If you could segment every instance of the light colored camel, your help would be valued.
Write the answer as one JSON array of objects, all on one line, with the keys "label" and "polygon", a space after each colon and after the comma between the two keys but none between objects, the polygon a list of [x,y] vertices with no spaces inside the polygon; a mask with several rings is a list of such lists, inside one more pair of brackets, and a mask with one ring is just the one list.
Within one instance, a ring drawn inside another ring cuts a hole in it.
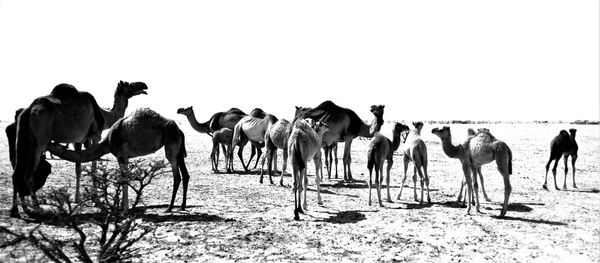
[{"label": "light colored camel", "polygon": [[[467,195],[467,191],[466,182],[463,176],[463,179],[461,183],[459,194],[457,200],[458,203],[462,202],[463,205],[465,205]],[[481,167],[477,167],[476,171],[479,177],[479,179],[481,183],[481,187],[484,198],[487,202],[491,202],[491,200],[488,196],[485,190],[484,185],[484,179],[481,171]],[[469,128],[467,132],[468,138],[473,137],[477,134],[476,133],[472,128]],[[489,132],[489,129],[485,128],[480,128],[479,130],[485,131]],[[471,200],[472,204],[474,204],[476,200]],[[463,188],[464,190],[464,199],[463,196]]]},{"label": "light colored camel", "polygon": [[223,154],[225,155],[225,159],[226,167],[227,172],[231,172],[233,170],[233,166],[232,162],[228,157],[228,153],[231,146],[233,135],[233,131],[228,128],[222,128],[214,132],[212,139],[213,143],[211,154],[211,161],[214,172],[219,172],[218,167],[220,151],[219,150],[219,146],[221,146],[223,150]]},{"label": "light colored camel", "polygon": [[552,139],[551,143],[551,147],[550,158],[546,166],[546,173],[545,180],[542,188],[548,190],[547,185],[547,179],[548,171],[552,161],[555,161],[552,171],[554,179],[555,189],[560,190],[557,185],[556,180],[556,176],[557,166],[561,156],[564,156],[564,167],[565,175],[564,180],[563,189],[567,189],[566,183],[568,171],[568,157],[572,156],[572,162],[573,188],[577,188],[575,181],[575,163],[577,159],[578,146],[575,139],[576,135],[576,129],[570,129],[568,134],[566,130],[561,130],[557,136]]},{"label": "light colored camel", "polygon": [[381,186],[383,182],[383,162],[387,160],[387,170],[386,168],[387,175],[386,179],[387,185],[387,201],[391,202],[390,192],[389,188],[390,182],[390,171],[393,164],[393,153],[399,148],[401,139],[401,132],[410,130],[408,127],[400,123],[395,123],[392,134],[394,139],[391,141],[386,137],[380,133],[376,133],[369,145],[367,156],[368,160],[367,165],[369,172],[369,205],[371,205],[372,172],[372,169],[375,168],[375,183],[378,200],[380,206],[383,206],[381,199]]},{"label": "light colored camel", "polygon": [[263,170],[265,159],[268,159],[267,162],[269,178],[271,184],[273,184],[272,177],[271,179],[273,159],[274,157],[276,162],[277,149],[283,149],[283,164],[280,179],[280,185],[283,186],[283,178],[286,171],[287,166],[288,152],[288,142],[293,126],[289,121],[283,119],[268,125],[264,140],[266,148],[266,153],[262,159],[260,183],[264,182],[263,181]]},{"label": "light colored camel", "polygon": [[313,158],[315,165],[315,179],[317,187],[317,202],[320,206],[322,203],[320,192],[320,183],[322,175],[321,159],[320,157],[321,153],[320,150],[322,143],[323,134],[328,130],[328,126],[321,122],[315,122],[311,119],[304,119],[295,122],[289,138],[288,145],[289,154],[291,158],[293,173],[294,213],[294,220],[299,220],[299,213],[303,213],[301,195],[304,190],[304,209],[307,209],[307,204],[306,195],[308,183],[307,172],[307,161]]},{"label": "light colored camel", "polygon": [[413,181],[414,187],[413,186],[414,194],[414,200],[418,201],[416,189],[417,173],[419,174],[421,187],[421,197],[420,202],[422,205],[424,198],[424,183],[427,188],[427,197],[428,203],[431,203],[429,184],[429,179],[427,171],[428,158],[427,153],[427,148],[420,135],[423,126],[423,122],[413,122],[414,129],[410,130],[405,143],[403,156],[404,170],[404,176],[401,185],[400,191],[397,198],[399,200],[401,199],[401,195],[407,176],[408,165],[411,160],[414,165]]},{"label": "light colored camel", "polygon": [[[332,167],[333,162],[335,161],[335,179],[339,178],[338,177],[338,156],[337,158],[338,143],[336,142],[329,145],[323,144],[324,155],[325,159],[325,164],[326,170],[328,174],[328,179],[331,179]],[[301,113],[308,110],[310,110],[313,108],[307,107],[295,106],[296,109],[294,114],[295,118]]]},{"label": "light colored camel", "polygon": [[[483,165],[491,162],[496,161],[498,169],[503,178],[505,188],[504,193],[504,202],[500,217],[504,217],[507,211],[509,198],[512,191],[512,187],[510,183],[510,174],[512,174],[512,153],[507,144],[497,139],[487,130],[481,130],[474,136],[469,138],[463,144],[456,146],[452,145],[452,140],[449,126],[445,126],[442,128],[434,128],[431,132],[441,139],[444,153],[451,158],[458,158],[461,162],[468,188],[469,194],[468,200],[472,200],[474,187],[475,198],[478,212],[480,212],[479,208],[478,187],[476,177],[474,177],[473,184],[471,174],[476,174],[477,169]],[[468,204],[467,213],[470,213],[471,207],[471,202],[467,202]]]},{"label": "light colored camel", "polygon": [[[231,146],[229,153],[229,158],[233,158],[233,151],[236,144],[237,146],[244,136],[246,138],[251,142],[259,149],[259,144],[264,144],[266,130],[270,124],[273,124],[279,120],[273,115],[268,114],[263,118],[259,118],[251,116],[247,116],[241,119],[234,127],[233,132],[234,132]],[[238,155],[242,163],[243,168],[247,172],[249,171],[248,166],[251,162],[249,161],[247,166],[244,162],[243,157],[241,151],[238,151]],[[259,158],[260,158],[261,151],[259,150]],[[250,159],[254,156],[252,154]]]},{"label": "light colored camel", "polygon": [[37,99],[19,115],[17,123],[16,152],[16,163],[13,175],[13,202],[11,210],[11,216],[18,217],[17,191],[21,198],[23,208],[26,209],[24,201],[25,195],[30,194],[34,206],[38,207],[37,197],[34,188],[35,182],[34,175],[37,171],[41,156],[46,150],[47,144],[52,140],[58,143],[82,143],[93,138],[100,138],[104,122],[100,108],[92,95],[86,92],[80,92],[70,84],[59,84],[52,90],[51,94]]},{"label": "light colored camel", "polygon": [[344,172],[344,180],[353,180],[350,167],[351,161],[351,146],[353,139],[358,136],[369,137],[373,137],[374,133],[379,131],[383,123],[384,105],[375,105],[371,106],[371,111],[375,117],[370,125],[364,123],[356,113],[349,109],[340,107],[330,101],[325,101],[316,107],[299,113],[295,118],[294,122],[301,119],[310,118],[316,121],[321,121],[329,126],[329,130],[323,136],[323,144],[328,146],[341,141],[345,143],[343,160]]},{"label": "light colored camel", "polygon": [[[193,108],[192,106],[185,108],[179,108],[176,113],[185,115],[193,129],[200,133],[205,133],[212,137],[213,133],[222,128],[228,128],[233,131],[235,126],[240,120],[248,115],[239,109],[237,108],[232,108],[224,112],[217,112],[207,121],[203,123],[199,123],[196,118]],[[248,142],[248,139],[244,136],[242,136],[238,144],[239,148],[238,152],[238,156],[242,156],[243,149]],[[261,118],[265,116],[263,111],[259,109],[254,109],[250,116]],[[252,152],[251,156],[253,157],[258,150],[257,149],[260,145],[256,144],[252,144]],[[249,164],[252,158],[248,161],[248,166]],[[226,158],[228,158],[227,153],[226,151]]]},{"label": "light colored camel", "polygon": [[[173,185],[172,198],[166,211],[171,211],[180,182],[183,177],[183,199],[180,209],[185,211],[189,176],[185,163],[186,152],[184,135],[175,122],[162,116],[148,108],[140,108],[124,118],[120,119],[111,127],[106,138],[101,139],[100,143],[82,151],[71,151],[58,144],[51,144],[48,148],[53,154],[70,161],[87,162],[97,159],[110,152],[117,158],[122,174],[122,180],[128,181],[127,174],[128,159],[154,153],[164,146],[166,157],[171,165],[173,176]],[[123,189],[123,196],[122,200],[123,212],[127,213],[129,207],[128,196],[128,187],[126,183]]]}]

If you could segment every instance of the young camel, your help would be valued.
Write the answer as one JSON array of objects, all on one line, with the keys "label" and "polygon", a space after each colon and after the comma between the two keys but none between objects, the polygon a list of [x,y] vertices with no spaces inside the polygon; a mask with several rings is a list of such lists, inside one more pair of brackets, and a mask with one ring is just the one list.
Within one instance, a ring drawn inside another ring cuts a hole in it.
[{"label": "young camel", "polygon": [[[183,199],[180,209],[185,211],[189,176],[185,163],[186,152],[184,135],[175,122],[162,116],[148,108],[140,108],[128,116],[119,120],[111,127],[106,138],[102,139],[100,143],[82,151],[71,151],[60,145],[53,143],[48,146],[48,150],[53,154],[70,161],[87,162],[94,160],[108,153],[112,153],[118,160],[121,170],[123,179],[126,184],[127,178],[126,172],[129,158],[144,156],[155,152],[164,146],[167,160],[171,163],[173,178],[173,188],[171,201],[166,211],[168,212],[172,210],[176,194],[183,176]],[[129,204],[128,199],[128,186],[124,185],[122,198],[123,212],[127,213]]]},{"label": "young camel", "polygon": [[392,134],[393,134],[393,139],[391,142],[387,137],[377,132],[369,144],[369,149],[367,155],[368,160],[367,167],[369,171],[369,205],[371,205],[372,169],[375,168],[375,182],[379,205],[383,206],[381,199],[381,187],[383,180],[383,162],[387,160],[387,170],[386,168],[387,175],[386,179],[387,185],[387,201],[391,202],[389,186],[390,182],[390,171],[393,164],[393,153],[399,148],[401,139],[401,132],[409,130],[408,126],[399,123],[395,123]]},{"label": "young camel", "polygon": [[320,193],[320,184],[322,173],[320,150],[322,143],[323,134],[328,130],[328,126],[321,122],[315,122],[311,119],[304,119],[296,121],[290,135],[288,143],[289,153],[293,170],[293,182],[294,204],[294,220],[299,220],[299,213],[303,213],[301,195],[304,190],[304,209],[307,209],[307,204],[306,195],[308,183],[307,172],[307,161],[313,158],[315,165],[315,179],[317,187],[317,204],[322,204]]},{"label": "young camel", "polygon": [[424,182],[427,188],[427,195],[428,203],[431,203],[429,185],[429,179],[427,171],[427,165],[428,161],[427,154],[427,148],[420,136],[421,130],[423,126],[423,122],[413,122],[414,129],[412,129],[407,137],[405,144],[403,163],[404,161],[404,176],[401,185],[400,192],[397,198],[399,200],[401,199],[401,195],[407,176],[408,165],[411,160],[414,164],[414,172],[413,177],[414,189],[414,200],[418,201],[416,189],[417,173],[419,174],[421,187],[421,197],[420,202],[422,205],[424,198]]},{"label": "young camel", "polygon": [[268,159],[267,162],[269,178],[271,184],[273,184],[272,177],[271,179],[273,159],[276,155],[277,149],[283,149],[283,164],[280,179],[280,185],[283,186],[283,178],[287,167],[288,151],[287,153],[288,145],[288,141],[290,134],[292,130],[292,124],[288,121],[283,119],[268,125],[267,130],[265,134],[265,138],[266,154],[262,157],[260,182],[262,185],[263,179],[263,170],[265,159],[266,157]]},{"label": "young camel", "polygon": [[551,141],[551,149],[550,158],[546,166],[546,173],[545,180],[542,188],[548,190],[547,185],[547,177],[549,168],[552,161],[555,161],[552,171],[554,179],[555,189],[560,190],[556,183],[556,176],[557,166],[561,156],[564,156],[564,166],[565,176],[564,180],[563,189],[567,189],[566,183],[568,171],[568,157],[571,156],[572,160],[573,188],[577,188],[575,181],[575,163],[577,159],[578,146],[575,139],[577,129],[570,129],[568,134],[566,130],[561,130],[557,136]]},{"label": "young camel", "polygon": [[219,173],[218,167],[220,151],[219,150],[219,144],[222,148],[225,157],[226,169],[229,174],[233,169],[233,165],[232,162],[229,158],[228,153],[230,149],[233,136],[233,131],[228,128],[221,128],[213,133],[212,142],[213,140],[213,145],[211,153],[211,158],[212,168],[215,172]]},{"label": "young camel", "polygon": [[[442,128],[434,128],[431,132],[441,139],[444,153],[451,158],[458,158],[461,163],[467,184],[469,196],[468,197],[469,201],[473,199],[473,187],[474,187],[475,198],[478,212],[481,213],[479,209],[478,186],[476,176],[472,183],[472,179],[471,174],[476,174],[477,169],[483,165],[496,160],[497,167],[503,178],[505,188],[504,193],[504,202],[500,217],[504,217],[507,211],[509,198],[512,191],[512,187],[510,183],[510,176],[512,173],[512,153],[507,144],[502,141],[496,139],[488,130],[482,129],[474,136],[467,139],[464,143],[457,146],[452,145],[452,140],[449,126],[445,126]],[[471,206],[471,202],[467,202],[468,204],[467,213],[470,214]]]},{"label": "young camel", "polygon": [[[322,147],[324,151],[325,162],[325,166],[328,174],[328,179],[331,179],[332,167],[333,162],[335,161],[335,177],[337,180],[338,176],[338,156],[337,158],[338,143],[336,142],[329,145],[325,144],[324,142]],[[296,110],[295,109],[294,120],[300,114],[304,112],[313,109],[310,107],[305,107],[295,106]]]}]

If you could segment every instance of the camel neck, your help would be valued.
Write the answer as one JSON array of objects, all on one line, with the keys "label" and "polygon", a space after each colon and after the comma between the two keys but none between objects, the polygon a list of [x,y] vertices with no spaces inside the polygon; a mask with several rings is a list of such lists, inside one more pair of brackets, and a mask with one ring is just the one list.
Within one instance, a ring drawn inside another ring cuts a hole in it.
[{"label": "camel neck", "polygon": [[392,142],[392,152],[395,152],[399,147],[401,143],[401,136],[400,132],[394,132]]},{"label": "camel neck", "polygon": [[459,156],[460,151],[460,147],[452,145],[452,141],[451,136],[449,136],[445,139],[442,139],[442,144],[443,150],[446,155],[451,158],[458,158]]},{"label": "camel neck", "polygon": [[49,147],[48,149],[51,153],[69,161],[74,162],[89,162],[97,159],[106,154],[110,152],[110,149],[108,145],[108,139],[106,138],[99,143],[95,145],[90,148],[84,150],[78,151],[68,150],[64,149],[56,152],[53,148]]},{"label": "camel neck", "polygon": [[381,117],[375,116],[370,125],[367,125],[367,124],[363,122],[359,136],[366,137],[370,138],[374,136],[375,133],[380,131],[381,127],[383,124],[383,118]]},{"label": "camel neck", "polygon": [[117,91],[114,96],[114,99],[113,106],[110,111],[113,116],[114,116],[114,121],[115,121],[123,117],[128,106],[128,99],[122,94]]},{"label": "camel neck", "polygon": [[192,111],[192,113],[186,116],[189,122],[193,129],[201,133],[209,133],[210,131],[209,125],[207,124],[211,121],[210,120],[204,123],[199,123],[196,118],[194,113]]}]

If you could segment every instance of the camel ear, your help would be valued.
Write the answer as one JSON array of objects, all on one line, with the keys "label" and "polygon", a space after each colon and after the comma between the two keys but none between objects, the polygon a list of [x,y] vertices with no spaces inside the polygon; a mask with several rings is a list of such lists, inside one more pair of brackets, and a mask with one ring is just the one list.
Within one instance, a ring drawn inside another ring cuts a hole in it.
[{"label": "camel ear", "polygon": [[300,109],[300,107],[299,106],[295,106],[296,110]]},{"label": "camel ear", "polygon": [[118,85],[120,86],[125,84],[124,83],[121,79]]}]

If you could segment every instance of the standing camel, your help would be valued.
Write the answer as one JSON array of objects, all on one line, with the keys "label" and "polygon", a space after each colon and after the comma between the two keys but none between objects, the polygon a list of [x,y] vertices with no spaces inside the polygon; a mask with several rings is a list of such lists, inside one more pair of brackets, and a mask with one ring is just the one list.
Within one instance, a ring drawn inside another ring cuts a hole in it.
[{"label": "standing camel", "polygon": [[353,139],[359,136],[372,138],[374,133],[379,131],[383,123],[384,105],[375,105],[371,106],[371,111],[374,115],[374,119],[370,125],[364,123],[355,112],[349,109],[340,107],[330,101],[325,101],[316,107],[299,113],[295,118],[294,122],[307,118],[310,118],[316,121],[320,121],[328,125],[329,129],[323,136],[323,144],[328,146],[341,141],[345,142],[344,149],[343,163],[344,169],[344,179],[348,181],[353,180],[350,167],[351,161],[351,146]]},{"label": "standing camel", "polygon": [[400,200],[402,191],[407,177],[407,171],[409,162],[412,161],[414,165],[413,184],[414,196],[414,200],[418,201],[416,189],[417,173],[419,174],[421,186],[421,197],[420,202],[422,205],[424,198],[424,182],[427,188],[427,195],[428,203],[431,203],[429,187],[429,179],[427,171],[428,158],[427,157],[427,148],[420,136],[423,125],[423,122],[413,122],[414,129],[411,130],[406,140],[403,158],[404,168],[404,176],[401,185],[400,192],[398,195],[397,199]]},{"label": "standing camel", "polygon": [[569,134],[566,130],[561,130],[557,136],[552,139],[551,144],[551,149],[550,158],[546,166],[546,173],[545,180],[542,188],[548,190],[547,185],[547,179],[548,171],[552,161],[555,161],[552,171],[554,179],[555,189],[560,190],[557,185],[556,180],[556,176],[557,166],[561,156],[564,156],[564,166],[565,176],[564,180],[563,189],[567,189],[566,183],[568,171],[568,157],[571,156],[572,164],[573,188],[577,188],[575,181],[575,163],[577,159],[578,146],[575,139],[577,129],[569,129]]},{"label": "standing camel", "polygon": [[[203,123],[199,123],[196,118],[192,106],[185,108],[179,108],[176,113],[185,115],[193,129],[200,133],[205,133],[212,137],[213,133],[222,128],[228,128],[233,131],[235,126],[240,120],[248,115],[239,109],[237,108],[232,108],[224,112],[217,112],[207,121]],[[242,156],[243,149],[248,142],[248,139],[244,136],[242,136],[238,145],[240,147],[238,151],[238,156]],[[265,116],[263,111],[259,109],[256,109],[251,112],[251,116],[262,118]],[[253,157],[259,145],[252,144],[252,155]],[[248,161],[248,166],[249,164],[252,158]]]},{"label": "standing camel", "polygon": [[[230,158],[234,157],[233,156],[233,151],[236,145],[238,145],[242,139],[242,136],[246,138],[256,146],[258,150],[258,158],[260,158],[261,153],[259,145],[264,144],[265,134],[268,126],[277,122],[278,120],[275,116],[268,114],[264,118],[259,118],[251,116],[247,116],[241,119],[234,127],[233,132],[234,132],[231,147],[228,153]],[[250,160],[247,165],[244,163],[243,158],[241,151],[238,151],[238,155],[245,171],[247,172],[249,171],[248,167],[250,163]],[[254,151],[250,158],[251,160],[254,155]]]},{"label": "standing camel", "polygon": [[[104,126],[104,120],[100,108],[92,95],[86,92],[80,92],[74,86],[67,84],[59,84],[52,90],[51,94],[34,100],[19,116],[17,122],[16,151],[16,161],[13,176],[13,202],[10,213],[14,217],[18,217],[17,192],[20,196],[24,210],[26,211],[24,195],[30,194],[34,206],[38,207],[37,197],[34,189],[35,181],[34,175],[37,171],[40,161],[40,157],[46,150],[48,143],[52,140],[58,143],[82,143],[93,138],[99,138]],[[24,189],[28,191],[19,191]]]},{"label": "standing camel", "polygon": [[[173,179],[173,188],[171,201],[166,211],[172,210],[176,194],[183,177],[183,199],[180,209],[185,211],[189,176],[185,163],[186,152],[184,135],[175,122],[162,116],[148,108],[140,108],[124,118],[120,119],[111,127],[106,138],[102,139],[98,144],[82,151],[71,151],[58,144],[51,144],[47,147],[51,153],[67,160],[77,162],[88,162],[99,158],[108,153],[112,153],[118,160],[123,179],[127,180],[127,173],[128,159],[154,153],[164,146],[166,157],[172,167]],[[128,196],[128,187],[126,183],[123,188],[123,196],[122,200],[123,212],[127,213],[129,207]]]},{"label": "standing camel", "polygon": [[[482,129],[474,136],[467,139],[464,143],[457,146],[452,145],[452,141],[450,129],[447,125],[442,128],[434,128],[431,132],[441,139],[444,153],[451,158],[458,158],[461,162],[469,193],[468,201],[473,199],[473,186],[475,189],[475,198],[477,206],[477,211],[480,212],[479,208],[478,187],[476,177],[471,185],[471,173],[476,174],[477,169],[483,165],[491,162],[496,161],[498,169],[503,178],[505,188],[504,193],[504,202],[500,217],[504,217],[507,211],[509,198],[512,191],[510,180],[510,176],[512,173],[512,153],[507,144],[502,141],[498,140],[488,131]],[[471,206],[471,202],[467,202],[468,204],[467,213],[470,214]]]},{"label": "standing camel", "polygon": [[230,149],[233,136],[233,131],[228,128],[222,128],[214,132],[212,139],[213,143],[211,154],[211,160],[213,171],[219,172],[218,168],[219,156],[220,155],[219,150],[219,144],[222,147],[225,158],[226,168],[227,172],[231,172],[233,169],[233,165],[228,155],[229,149]]},{"label": "standing camel", "polygon": [[386,168],[387,175],[386,179],[387,185],[387,201],[391,202],[390,192],[389,188],[390,182],[390,171],[393,164],[393,153],[399,148],[401,139],[401,132],[410,130],[408,127],[400,123],[395,123],[394,128],[392,133],[393,137],[392,141],[380,133],[376,133],[369,145],[369,149],[367,155],[368,160],[367,167],[369,171],[369,205],[371,205],[372,170],[374,167],[376,176],[375,181],[379,205],[383,206],[381,199],[381,185],[383,181],[383,162],[387,160],[387,170]]},{"label": "standing camel", "polygon": [[322,143],[323,134],[328,130],[328,126],[321,122],[315,122],[310,119],[296,121],[289,138],[288,147],[289,153],[293,170],[293,175],[294,211],[294,220],[299,220],[299,213],[303,213],[301,195],[304,190],[304,209],[307,209],[307,204],[306,195],[308,183],[307,172],[307,161],[313,158],[315,165],[315,179],[317,187],[317,204],[322,204],[320,193],[320,181],[322,176],[320,152],[320,148]]},{"label": "standing camel", "polygon": [[281,174],[280,179],[280,185],[283,186],[283,178],[287,167],[288,151],[288,142],[292,129],[292,124],[288,121],[283,119],[268,125],[264,140],[266,148],[266,153],[262,159],[260,183],[262,184],[263,180],[263,169],[265,158],[268,158],[267,162],[269,178],[271,184],[273,184],[272,177],[271,179],[273,159],[276,155],[276,149],[283,149],[283,162]]},{"label": "standing camel", "polygon": [[[463,176],[463,179],[461,183],[459,194],[457,200],[458,203],[462,202],[463,206],[465,205],[467,195],[467,191],[466,182]],[[481,187],[484,198],[487,202],[491,202],[491,200],[488,196],[485,190],[484,183],[484,179],[481,171],[481,167],[477,167],[477,173],[479,177]],[[468,138],[474,137],[477,133],[471,128],[469,128],[467,132]],[[485,128],[481,128],[478,130],[490,132],[489,131],[489,129]],[[474,205],[475,200],[471,200],[471,201]],[[463,188],[464,190],[464,200],[463,197]],[[474,177],[477,175],[473,175]]]}]

